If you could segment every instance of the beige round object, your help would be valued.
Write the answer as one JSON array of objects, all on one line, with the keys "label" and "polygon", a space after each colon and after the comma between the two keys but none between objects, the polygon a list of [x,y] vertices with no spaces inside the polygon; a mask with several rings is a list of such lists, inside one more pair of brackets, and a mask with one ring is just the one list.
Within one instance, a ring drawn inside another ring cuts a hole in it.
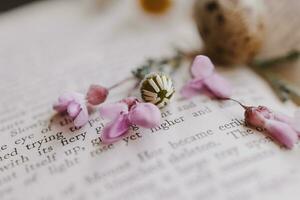
[{"label": "beige round object", "polygon": [[220,63],[227,64],[241,64],[249,62],[259,51],[261,49],[264,38],[265,20],[263,15],[264,9],[262,0],[196,0],[195,7],[195,15],[197,26],[204,43],[206,53],[215,60]]}]

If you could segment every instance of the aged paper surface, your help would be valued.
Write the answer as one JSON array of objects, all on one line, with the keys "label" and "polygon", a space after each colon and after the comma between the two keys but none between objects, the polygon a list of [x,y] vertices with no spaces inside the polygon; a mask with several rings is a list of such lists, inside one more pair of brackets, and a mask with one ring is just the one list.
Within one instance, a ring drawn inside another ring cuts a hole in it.
[{"label": "aged paper surface", "polygon": [[[251,199],[298,199],[300,194],[299,189],[299,165],[300,157],[299,144],[292,150],[287,150],[281,147],[260,130],[254,130],[244,126],[242,109],[235,102],[217,102],[202,96],[189,100],[181,100],[178,94],[172,105],[163,110],[163,119],[161,125],[149,130],[136,127],[132,129],[130,134],[118,142],[110,145],[101,144],[99,137],[105,123],[95,110],[92,114],[88,124],[77,130],[67,118],[55,116],[51,106],[59,94],[65,91],[84,91],[92,82],[108,86],[121,79],[147,58],[172,55],[174,46],[185,48],[198,47],[201,43],[190,18],[184,13],[191,3],[184,2],[179,5],[177,11],[161,19],[151,19],[141,13],[132,0],[125,4],[116,3],[102,10],[91,6],[89,1],[72,1],[64,0],[43,2],[0,16],[0,104],[0,199],[16,200],[20,199],[43,200],[68,199],[73,200],[88,199],[129,199],[226,199],[230,200]],[[235,88],[234,97],[247,104],[268,105],[277,110],[291,114],[292,110],[280,104],[265,82],[246,67],[238,67],[230,70],[220,69],[232,82]],[[185,63],[175,76],[175,84],[178,89],[188,77],[187,70],[189,63]],[[133,83],[129,83],[112,92],[108,101],[116,101],[124,96]]]}]

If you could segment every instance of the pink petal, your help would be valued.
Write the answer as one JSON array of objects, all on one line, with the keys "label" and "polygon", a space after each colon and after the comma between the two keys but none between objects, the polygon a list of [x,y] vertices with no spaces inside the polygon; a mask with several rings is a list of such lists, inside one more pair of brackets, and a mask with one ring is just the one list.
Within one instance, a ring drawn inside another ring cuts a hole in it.
[{"label": "pink petal", "polygon": [[128,109],[130,110],[132,106],[136,104],[136,103],[140,101],[135,97],[128,97],[123,99],[119,102],[121,102],[124,103],[128,105]]},{"label": "pink petal", "polygon": [[86,106],[85,105],[81,105],[81,110],[78,114],[74,120],[74,124],[76,127],[80,127],[84,125],[88,122],[88,111]]},{"label": "pink petal", "polygon": [[53,109],[60,113],[65,112],[67,109],[68,104],[64,104],[59,102],[55,102],[53,105]]},{"label": "pink petal", "polygon": [[299,136],[300,136],[300,112],[298,111],[296,111],[294,117],[295,118],[292,118],[284,114],[280,113],[276,113],[274,114],[274,118],[275,120],[283,122],[288,124],[296,131]]},{"label": "pink petal", "polygon": [[292,118],[282,113],[277,112],[275,113],[274,114],[274,119],[278,121],[285,122],[283,123],[291,124],[293,120]]},{"label": "pink petal", "polygon": [[77,116],[81,110],[80,106],[79,104],[75,102],[71,102],[68,106],[67,109],[68,115],[73,118]]},{"label": "pink petal", "polygon": [[86,96],[88,103],[90,103],[92,105],[97,105],[103,103],[106,99],[108,94],[108,90],[106,88],[99,85],[91,85],[89,88],[89,89]]},{"label": "pink petal", "polygon": [[264,114],[269,110],[265,107],[261,106],[257,107],[254,107],[250,106],[252,107],[247,107],[244,114],[245,118],[245,122],[250,125],[252,126],[259,127],[263,127],[265,123],[266,119],[267,120],[265,115]]},{"label": "pink petal", "polygon": [[195,79],[188,81],[183,87],[180,91],[180,93],[183,97],[187,99],[192,97],[198,94],[199,94],[200,91],[203,87],[203,81],[199,79]]},{"label": "pink petal", "polygon": [[151,128],[155,127],[159,125],[161,120],[161,113],[158,107],[151,103],[137,103],[137,104],[133,106],[129,113],[129,115],[128,117],[130,122],[133,124],[147,128]]},{"label": "pink petal", "polygon": [[191,71],[192,75],[197,78],[205,78],[209,76],[213,73],[214,69],[214,66],[210,59],[206,56],[201,55],[197,55],[192,64]]},{"label": "pink petal", "polygon": [[79,93],[73,92],[68,92],[63,94],[59,97],[58,101],[63,104],[65,104],[69,103],[69,102],[74,100],[75,96],[80,95]]},{"label": "pink petal", "polygon": [[265,124],[265,127],[272,137],[273,137],[280,143],[284,145],[288,148],[291,149],[297,141],[298,137],[297,133],[287,124],[285,123],[273,120],[267,120]]},{"label": "pink petal", "polygon": [[120,114],[120,113],[124,112],[127,113],[128,111],[128,107],[125,103],[119,102],[117,103],[111,104],[107,104],[103,105],[99,108],[100,114],[102,117],[113,120],[113,119],[117,118]]},{"label": "pink petal", "polygon": [[232,92],[232,88],[229,82],[224,78],[220,75],[216,73],[215,73],[209,77],[203,80],[205,85],[214,96],[218,98],[228,98],[231,96]]},{"label": "pink petal", "polygon": [[73,98],[69,99],[63,97],[65,96],[60,96],[58,100],[58,101],[53,104],[53,109],[57,111],[58,112],[63,112],[67,110],[68,105],[72,100],[73,102]]},{"label": "pink petal", "polygon": [[128,131],[130,127],[130,125],[127,114],[120,114],[120,115],[107,125],[105,127],[103,130],[102,135],[102,141],[105,143],[111,143],[118,140],[125,135]]},{"label": "pink petal", "polygon": [[88,113],[87,108],[85,104],[85,98],[82,94],[74,92],[69,92],[64,94],[59,97],[58,102],[53,105],[53,108],[59,112],[63,112],[67,111],[68,115],[73,118],[75,118],[74,121],[75,126],[79,127],[84,125],[88,120]]},{"label": "pink petal", "polygon": [[274,115],[275,115],[273,111],[267,107],[265,106],[257,106],[259,107],[254,107],[255,111],[259,113],[257,114],[260,114],[263,118],[268,119],[274,119],[276,120]]},{"label": "pink petal", "polygon": [[74,101],[78,102],[80,101],[81,103],[84,99],[84,96],[82,94],[74,92],[69,92],[62,94],[58,99],[58,100],[55,104],[54,102],[53,109],[56,110],[58,112],[62,112],[66,111],[69,104]]},{"label": "pink petal", "polygon": [[180,91],[180,94],[186,99],[192,98],[193,97],[199,94],[199,90],[191,87],[189,85],[185,85]]}]

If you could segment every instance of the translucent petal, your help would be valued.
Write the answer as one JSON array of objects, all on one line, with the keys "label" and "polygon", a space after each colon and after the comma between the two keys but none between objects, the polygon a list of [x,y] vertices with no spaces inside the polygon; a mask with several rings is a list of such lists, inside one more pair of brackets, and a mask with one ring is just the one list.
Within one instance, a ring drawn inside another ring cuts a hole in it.
[{"label": "translucent petal", "polygon": [[129,115],[128,117],[130,122],[133,124],[147,128],[152,128],[159,125],[159,124],[161,120],[161,113],[157,106],[151,103],[138,103],[130,110]]},{"label": "translucent petal", "polygon": [[102,135],[102,137],[101,137],[104,143],[110,143],[114,142],[118,140],[122,137],[128,132],[130,125],[127,114],[120,114],[111,122],[107,125],[105,127],[103,130]]},{"label": "translucent petal", "polygon": [[232,92],[232,88],[229,82],[224,78],[220,75],[216,73],[213,74],[213,75],[203,80],[205,85],[214,96],[218,98],[228,98],[231,96]]},{"label": "translucent petal", "polygon": [[211,75],[213,75],[212,74],[214,70],[214,66],[210,59],[206,56],[201,55],[197,55],[192,64],[191,71],[192,75],[197,78],[205,78]]},{"label": "translucent petal", "polygon": [[298,140],[298,136],[296,132],[294,131],[292,127],[285,123],[273,120],[267,120],[265,124],[265,127],[271,136],[277,140],[280,143],[284,145],[288,148],[291,149],[297,141]]},{"label": "translucent petal", "polygon": [[110,119],[112,120],[116,118],[123,112],[127,113],[128,112],[128,108],[127,104],[126,104],[122,102],[118,102],[120,103],[107,104],[101,105],[99,109],[100,113],[101,116],[105,118]]}]

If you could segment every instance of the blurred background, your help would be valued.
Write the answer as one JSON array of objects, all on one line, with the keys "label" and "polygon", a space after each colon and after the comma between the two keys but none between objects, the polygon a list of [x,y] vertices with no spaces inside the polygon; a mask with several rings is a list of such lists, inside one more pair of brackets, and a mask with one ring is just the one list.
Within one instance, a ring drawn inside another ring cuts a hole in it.
[{"label": "blurred background", "polygon": [[0,11],[2,12],[7,11],[16,7],[23,5],[27,3],[29,3],[33,1],[36,1],[34,0],[3,0],[5,1],[1,1],[0,4]]},{"label": "blurred background", "polygon": [[[158,21],[165,15],[172,17],[169,13],[180,12],[188,12],[195,24],[199,33],[199,37],[203,42],[204,46],[197,49],[192,49],[186,54],[200,53],[204,52],[221,64],[231,65],[236,64],[247,64],[251,65],[269,82],[281,99],[293,98],[295,102],[300,103],[300,69],[298,60],[300,45],[300,15],[299,11],[300,5],[300,0],[276,0],[272,1],[252,0],[202,0],[186,1],[189,9],[178,9],[178,4],[181,6],[185,3],[174,0],[132,0],[131,3],[135,1],[144,15],[152,17]],[[21,6],[29,6],[39,0],[5,0],[0,2],[0,6],[1,16]],[[113,0],[79,0],[83,2],[92,2],[99,5],[99,13],[108,8],[105,4],[121,3]],[[130,1],[121,1],[124,4]]]}]

